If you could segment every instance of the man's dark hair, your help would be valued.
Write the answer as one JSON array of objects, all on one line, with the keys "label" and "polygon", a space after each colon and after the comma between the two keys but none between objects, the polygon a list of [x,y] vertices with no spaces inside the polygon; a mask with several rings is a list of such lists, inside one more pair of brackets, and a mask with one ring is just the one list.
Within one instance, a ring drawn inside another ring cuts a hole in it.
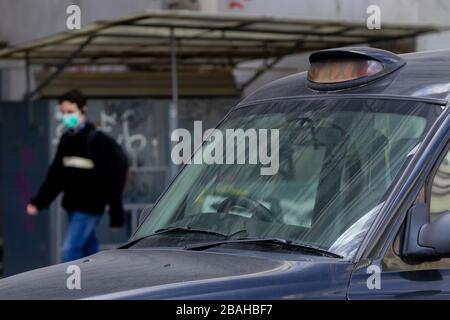
[{"label": "man's dark hair", "polygon": [[75,103],[80,110],[80,111],[84,113],[83,107],[87,106],[86,105],[86,99],[81,91],[77,89],[73,89],[63,94],[59,99],[59,104],[60,104],[65,101],[68,101],[72,103]]}]

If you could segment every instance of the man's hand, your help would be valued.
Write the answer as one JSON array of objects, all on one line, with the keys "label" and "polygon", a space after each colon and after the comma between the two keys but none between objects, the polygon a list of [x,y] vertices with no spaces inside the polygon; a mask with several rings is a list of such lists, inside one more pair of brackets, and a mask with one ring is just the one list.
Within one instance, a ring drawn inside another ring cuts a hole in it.
[{"label": "man's hand", "polygon": [[37,207],[32,204],[28,204],[26,209],[27,213],[27,214],[32,215],[32,216],[37,215],[39,210],[38,211]]}]

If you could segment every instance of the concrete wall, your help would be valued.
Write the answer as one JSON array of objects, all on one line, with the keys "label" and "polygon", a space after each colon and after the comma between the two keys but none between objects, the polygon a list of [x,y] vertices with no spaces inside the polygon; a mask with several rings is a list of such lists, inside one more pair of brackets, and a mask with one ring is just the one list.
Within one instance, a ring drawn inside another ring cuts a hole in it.
[{"label": "concrete wall", "polygon": [[369,5],[374,4],[380,6],[382,14],[382,21],[387,22],[412,23],[426,23],[449,24],[448,16],[450,8],[450,2],[446,0],[394,0],[322,0],[318,1],[308,0],[279,0],[275,1],[267,0],[200,0],[200,6],[201,10],[213,12],[236,12],[259,15],[261,14],[268,15],[299,16],[327,19],[363,19],[367,18],[366,9]]},{"label": "concrete wall", "polygon": [[129,1],[117,0],[26,0],[0,0],[0,40],[7,41],[11,44],[15,44],[43,37],[66,30],[66,9],[69,5],[74,4],[79,5],[81,9],[81,22],[83,26],[94,21],[117,18],[145,10],[154,9],[162,9],[164,5],[164,0],[135,0]]}]

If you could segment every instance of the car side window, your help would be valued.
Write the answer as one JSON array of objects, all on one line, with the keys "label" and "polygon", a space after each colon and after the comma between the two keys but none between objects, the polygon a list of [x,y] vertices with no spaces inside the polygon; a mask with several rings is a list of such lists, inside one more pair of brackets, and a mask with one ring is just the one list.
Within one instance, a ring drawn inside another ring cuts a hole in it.
[{"label": "car side window", "polygon": [[430,217],[430,222],[434,221],[440,214],[450,211],[450,151],[448,151],[442,160],[437,168],[431,181],[431,189],[429,193]]},{"label": "car side window", "polygon": [[[450,148],[447,146],[445,156],[438,161],[431,173],[427,184],[419,194],[415,202],[420,203],[426,201],[430,209],[430,222],[434,221],[440,214],[450,211]],[[444,269],[450,268],[450,258],[441,259],[436,261],[417,263],[411,264],[403,260],[400,253],[401,239],[404,229],[404,223],[398,233],[394,241],[387,251],[383,260],[383,270],[388,271],[408,271],[421,270]]]}]

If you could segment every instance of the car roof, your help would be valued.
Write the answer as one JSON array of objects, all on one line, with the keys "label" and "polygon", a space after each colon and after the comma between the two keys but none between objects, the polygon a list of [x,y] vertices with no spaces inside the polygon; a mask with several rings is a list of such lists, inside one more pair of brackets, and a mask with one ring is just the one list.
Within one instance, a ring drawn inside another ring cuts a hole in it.
[{"label": "car roof", "polygon": [[[438,103],[444,104],[450,99],[450,50],[441,50],[424,52],[403,54],[399,56],[406,60],[406,64],[397,70],[383,77],[376,80],[357,87],[351,87],[343,90],[327,91],[322,91],[314,90],[308,87],[307,72],[297,73],[272,82],[263,86],[245,98],[239,103],[238,107],[248,104],[252,104],[258,101],[270,99],[285,98],[300,96],[321,96],[325,97],[330,94],[337,95],[360,95],[397,96],[411,99],[436,101]],[[367,48],[360,48],[366,51],[371,51]]]}]

